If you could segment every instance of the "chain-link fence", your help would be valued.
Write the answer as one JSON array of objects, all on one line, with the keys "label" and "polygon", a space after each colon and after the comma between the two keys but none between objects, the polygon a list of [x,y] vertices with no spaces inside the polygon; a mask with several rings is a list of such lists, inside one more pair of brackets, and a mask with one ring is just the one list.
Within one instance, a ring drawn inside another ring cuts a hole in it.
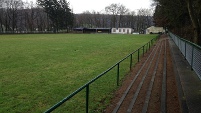
[{"label": "chain-link fence", "polygon": [[192,68],[196,73],[200,79],[201,81],[201,47],[193,43],[181,38],[180,37],[173,34],[174,33],[169,33],[170,37],[172,38],[175,43],[179,48],[182,53],[185,57],[188,62],[191,66],[191,70]]}]

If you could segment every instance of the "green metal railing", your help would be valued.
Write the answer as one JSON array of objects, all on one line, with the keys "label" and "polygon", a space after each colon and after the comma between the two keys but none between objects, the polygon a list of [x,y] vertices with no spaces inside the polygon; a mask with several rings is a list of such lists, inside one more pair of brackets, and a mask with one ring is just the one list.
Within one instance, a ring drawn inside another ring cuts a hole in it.
[{"label": "green metal railing", "polygon": [[140,51],[142,51],[141,55],[142,53],[143,57],[146,50],[146,53],[154,43],[158,37],[154,38],[144,45],[138,49],[128,55],[112,66],[105,71],[98,75],[98,76],[91,80],[87,83],[79,88],[71,94],[70,95],[66,97],[62,100],[47,110],[46,109],[45,113],[49,113],[56,109],[57,108],[70,99],[83,90],[86,89],[86,113],[90,112],[89,111],[89,98],[90,86],[89,88],[90,84],[91,84],[104,75],[116,67],[117,67],[117,73],[116,78],[117,76],[116,81],[117,79],[116,83],[118,87],[119,85],[120,78],[119,80],[120,72],[120,63],[124,61],[126,59],[130,58],[130,63],[129,67],[131,71],[131,69],[133,64],[132,65],[133,60],[133,56],[136,52],[137,54],[137,62],[141,61],[140,60]]}]

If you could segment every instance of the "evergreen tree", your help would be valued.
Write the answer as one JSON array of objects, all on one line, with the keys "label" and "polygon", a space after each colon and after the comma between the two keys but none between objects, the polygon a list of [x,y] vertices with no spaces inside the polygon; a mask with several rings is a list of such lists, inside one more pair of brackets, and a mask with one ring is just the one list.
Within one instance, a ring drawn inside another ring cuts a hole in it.
[{"label": "evergreen tree", "polygon": [[70,8],[69,7],[69,2],[66,2],[66,0],[39,0],[37,1],[39,5],[43,7],[45,11],[48,15],[53,24],[54,32],[58,32],[60,30],[66,29],[68,32],[69,27],[72,27],[73,23],[73,14]]}]

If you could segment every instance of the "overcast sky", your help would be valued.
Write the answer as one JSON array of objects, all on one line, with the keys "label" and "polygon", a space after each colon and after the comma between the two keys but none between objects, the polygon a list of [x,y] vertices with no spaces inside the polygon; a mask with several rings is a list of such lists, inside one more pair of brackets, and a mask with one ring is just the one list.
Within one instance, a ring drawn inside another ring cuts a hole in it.
[{"label": "overcast sky", "polygon": [[[74,14],[75,13],[82,13],[82,12],[87,10],[89,11],[93,11],[93,10],[97,11],[101,12],[99,11],[104,11],[105,7],[108,6],[113,3],[118,3],[123,4],[127,8],[133,11],[134,10],[142,8],[151,8],[151,6],[150,6],[152,2],[152,0],[68,0],[66,1],[70,2],[70,8],[73,9]],[[23,0],[26,1],[37,1],[35,0]]]}]

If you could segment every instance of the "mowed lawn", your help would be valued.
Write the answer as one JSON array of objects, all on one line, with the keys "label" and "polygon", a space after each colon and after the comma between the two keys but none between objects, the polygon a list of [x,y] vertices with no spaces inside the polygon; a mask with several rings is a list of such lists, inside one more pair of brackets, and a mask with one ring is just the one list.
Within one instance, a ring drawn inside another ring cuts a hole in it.
[{"label": "mowed lawn", "polygon": [[[50,107],[55,104],[92,79],[113,65],[127,55],[152,39],[156,37],[156,35],[125,35],[103,34],[30,34],[26,34],[24,35],[0,35],[0,112],[3,113],[20,112],[24,113],[31,112],[33,113],[38,112],[43,112]],[[112,95],[112,93],[116,87],[116,70],[103,77],[102,81],[96,81],[90,88],[90,108],[91,112],[99,112],[109,103],[109,99]],[[57,112],[85,112],[85,90],[73,99],[61,106]]]}]

